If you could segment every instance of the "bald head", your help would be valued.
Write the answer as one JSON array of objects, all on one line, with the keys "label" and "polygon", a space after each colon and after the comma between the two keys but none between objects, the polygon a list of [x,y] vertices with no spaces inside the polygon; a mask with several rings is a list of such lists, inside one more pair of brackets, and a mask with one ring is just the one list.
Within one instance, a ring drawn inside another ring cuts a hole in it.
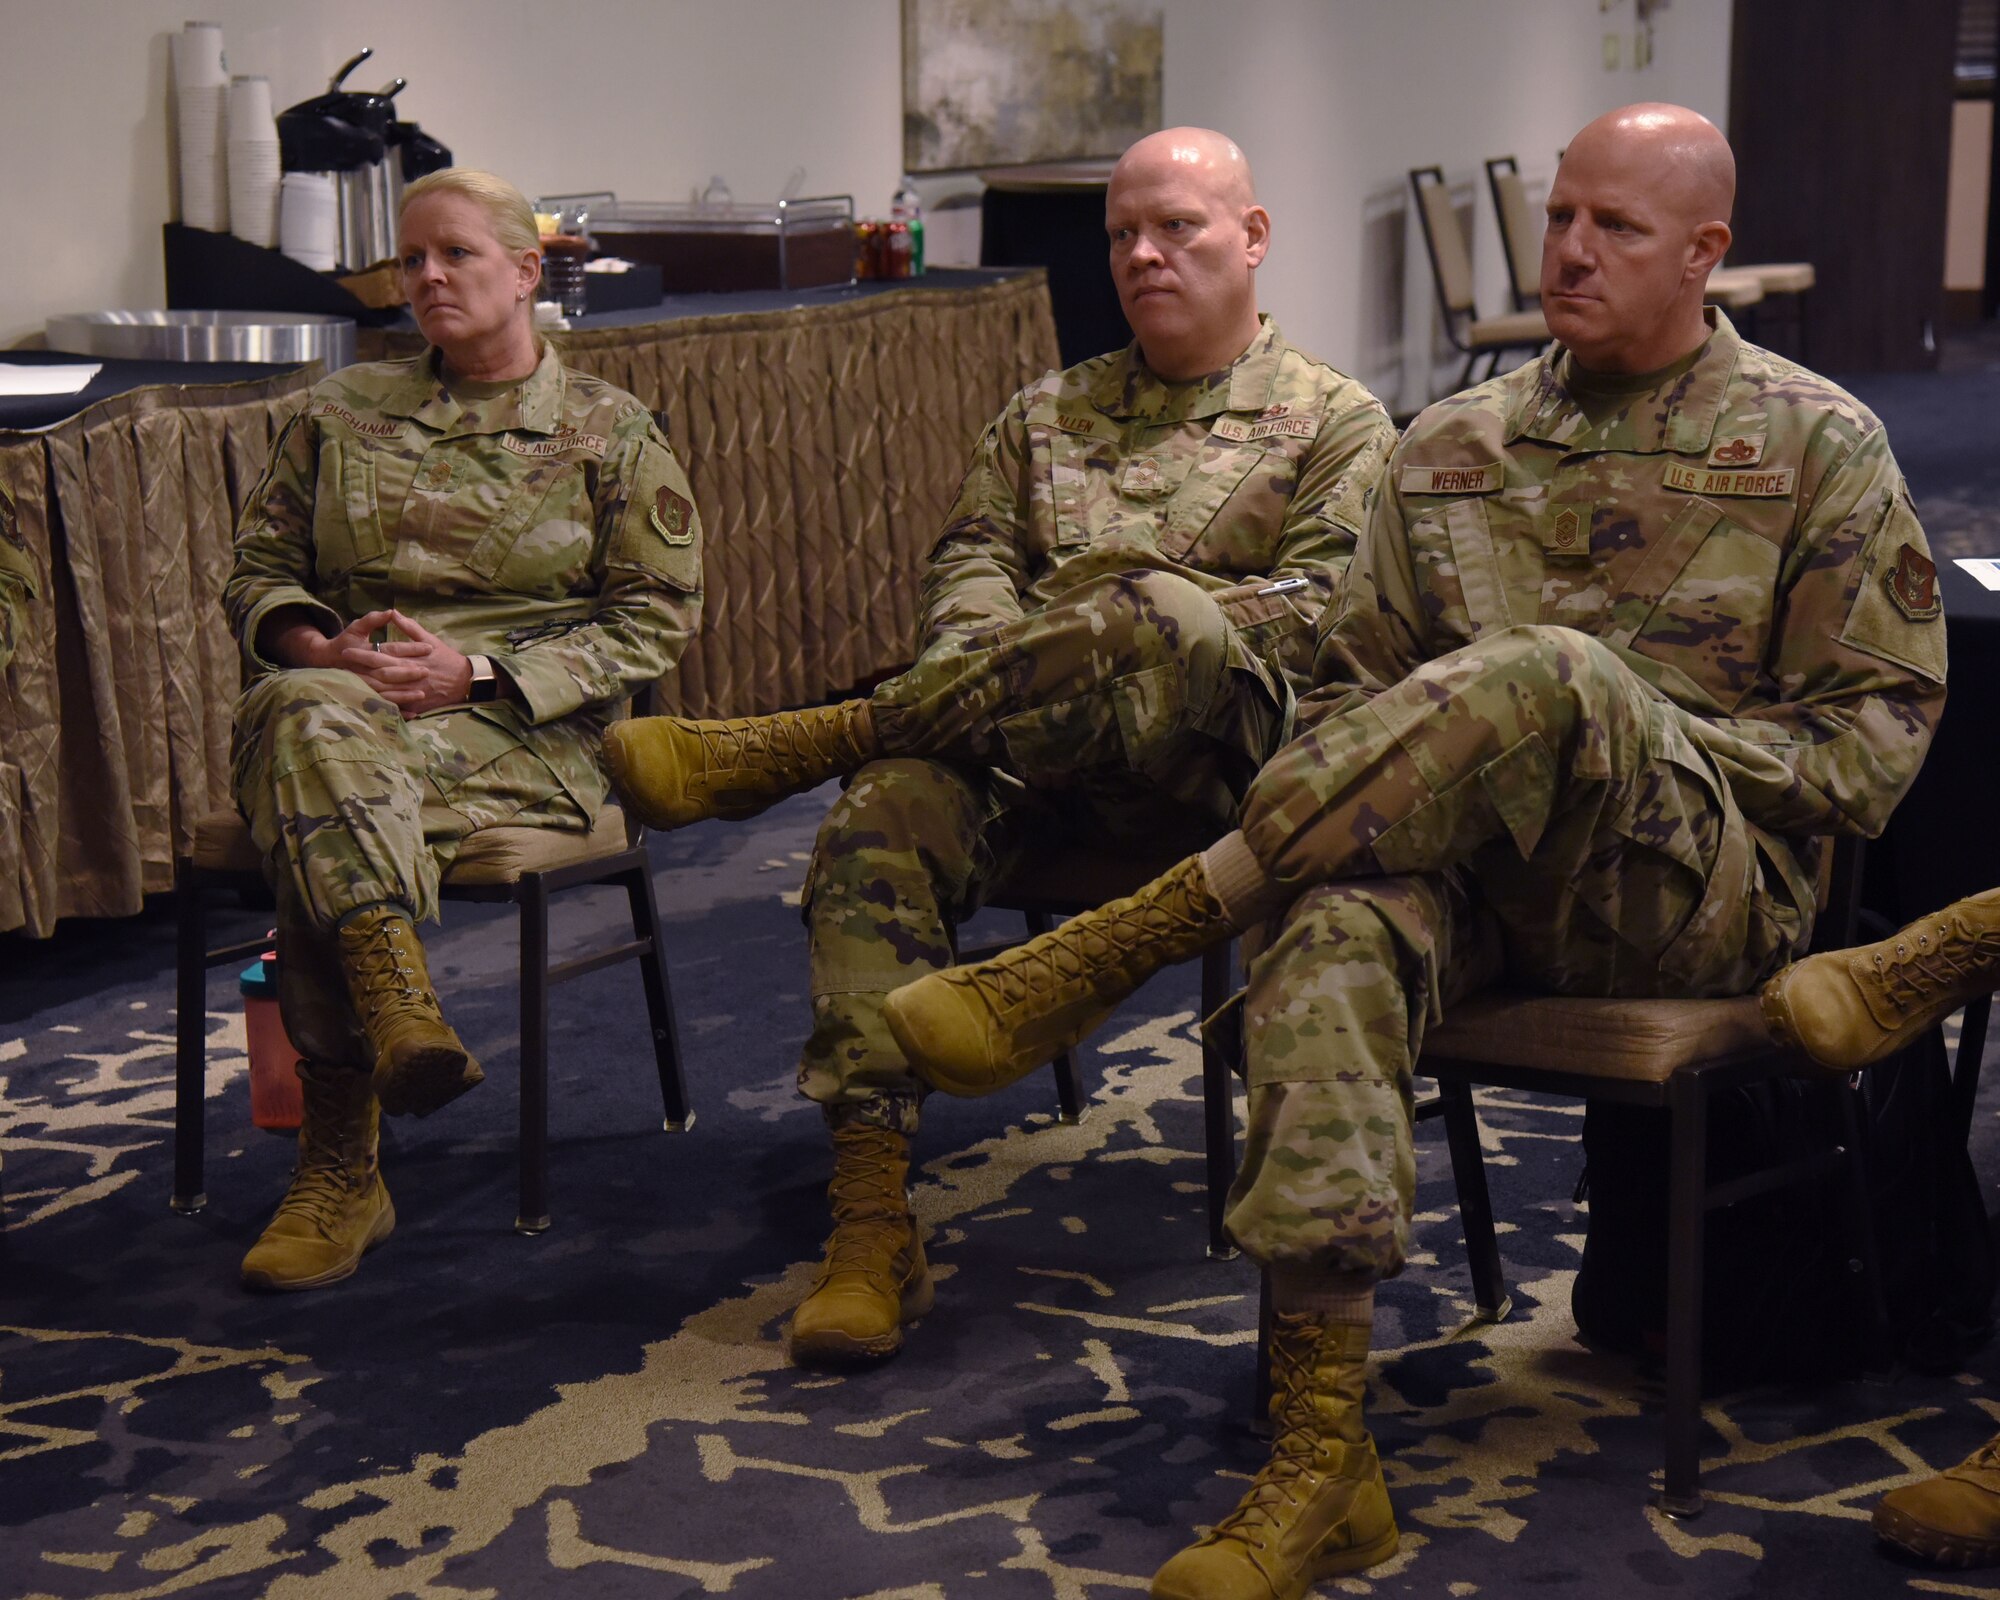
[{"label": "bald head", "polygon": [[1587,370],[1642,374],[1668,365],[1702,345],[1709,333],[1702,304],[1708,276],[1728,249],[1735,184],[1734,158],[1724,137],[1708,119],[1684,107],[1649,102],[1625,107],[1598,118],[1574,136],[1564,154],[1549,196],[1541,280],[1542,308],[1551,331]]},{"label": "bald head", "polygon": [[1202,185],[1215,199],[1245,208],[1256,204],[1253,178],[1247,158],[1233,141],[1215,130],[1193,127],[1176,127],[1145,136],[1129,147],[1115,167],[1110,182],[1112,188],[1177,171]]},{"label": "bald head", "polygon": [[1105,198],[1112,273],[1122,307],[1152,371],[1171,381],[1186,381],[1228,367],[1259,334],[1254,275],[1269,243],[1269,216],[1257,202],[1249,163],[1240,148],[1223,134],[1200,128],[1172,128],[1144,137],[1129,148],[1114,168]]},{"label": "bald head", "polygon": [[1691,223],[1731,220],[1736,188],[1735,156],[1722,133],[1709,119],[1688,108],[1665,103],[1638,103],[1607,113],[1587,125],[1572,141],[1563,159],[1580,150],[1586,157],[1609,155],[1643,165],[1653,177],[1663,198],[1678,206]]}]

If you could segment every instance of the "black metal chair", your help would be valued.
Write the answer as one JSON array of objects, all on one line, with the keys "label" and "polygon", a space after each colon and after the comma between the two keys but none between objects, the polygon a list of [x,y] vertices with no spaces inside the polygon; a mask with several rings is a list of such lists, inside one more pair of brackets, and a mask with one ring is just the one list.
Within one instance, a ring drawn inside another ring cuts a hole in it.
[{"label": "black metal chair", "polygon": [[1540,235],[1515,158],[1511,155],[1486,160],[1485,168],[1503,249],[1514,306],[1517,312],[1540,308]]},{"label": "black metal chair", "polygon": [[1447,337],[1467,358],[1457,381],[1460,388],[1471,382],[1479,357],[1488,357],[1487,377],[1497,373],[1501,356],[1509,351],[1535,352],[1548,343],[1550,335],[1539,309],[1519,310],[1497,317],[1480,319],[1476,310],[1471,257],[1442,168],[1434,166],[1409,170],[1409,175]]},{"label": "black metal chair", "polygon": [[[519,907],[520,993],[519,1209],[514,1227],[523,1234],[539,1233],[551,1225],[547,1195],[549,991],[557,984],[619,962],[639,961],[668,1132],[692,1127],[657,911],[645,849],[615,804],[605,806],[590,834],[502,826],[471,834],[444,878],[440,893],[446,901],[508,903]],[[267,937],[209,946],[210,895],[262,886],[259,862],[246,826],[233,810],[206,817],[196,826],[192,853],[176,862],[177,915],[175,1157],[172,1206],[190,1214],[204,1207],[205,1132],[206,972],[215,965],[252,958],[270,945]],[[633,937],[567,960],[550,961],[549,903],[564,891],[590,886],[622,887],[628,898]]]},{"label": "black metal chair", "polygon": [[[1840,1176],[1864,1303],[1877,1350],[1886,1350],[1887,1326],[1867,1199],[1864,1133],[1857,1087],[1771,1041],[1754,994],[1723,1000],[1627,1000],[1541,996],[1488,991],[1457,1006],[1427,1036],[1414,1072],[1437,1081],[1439,1095],[1418,1105],[1417,1117],[1445,1119],[1479,1320],[1502,1321],[1509,1310],[1472,1096],[1477,1085],[1665,1108],[1670,1117],[1664,1486],[1654,1502],[1667,1514],[1681,1520],[1701,1513],[1699,1445],[1704,1240],[1708,1213],[1775,1190]],[[1843,1142],[1832,1149],[1717,1183],[1708,1176],[1708,1115],[1714,1094],[1730,1086],[1794,1074],[1827,1083],[1840,1100]],[[1841,948],[1854,938],[1860,879],[1860,842],[1843,839],[1833,849],[1815,948]],[[1259,1405],[1269,1383],[1260,1358]],[[1268,1283],[1262,1316],[1268,1329]]]}]

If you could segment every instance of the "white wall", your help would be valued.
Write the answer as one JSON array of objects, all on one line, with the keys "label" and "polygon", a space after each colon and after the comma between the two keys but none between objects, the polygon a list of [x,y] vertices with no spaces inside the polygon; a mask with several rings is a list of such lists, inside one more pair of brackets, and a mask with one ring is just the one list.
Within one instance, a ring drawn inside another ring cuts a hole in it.
[{"label": "white wall", "polygon": [[[774,197],[795,165],[807,167],[807,192],[852,192],[863,212],[885,212],[900,166],[900,31],[895,0],[227,0],[0,0],[0,197],[13,245],[0,279],[0,346],[17,342],[58,311],[162,304],[159,225],[168,217],[173,183],[167,135],[168,36],[192,13],[222,23],[232,70],[269,74],[280,108],[319,91],[332,70],[365,43],[377,51],[350,81],[366,88],[408,77],[399,106],[468,163],[504,172],[530,193],[606,186],[629,198],[674,199],[719,172],[740,198]],[[1645,70],[1603,70],[1601,35],[1619,31],[1629,61],[1634,5],[1626,0],[1439,0],[1166,0],[1165,116],[1229,130],[1250,151],[1277,229],[1262,296],[1297,342],[1410,404],[1430,374],[1429,276],[1413,229],[1399,259],[1409,166],[1435,164],[1476,192],[1475,256],[1482,310],[1505,309],[1504,277],[1480,163],[1488,154],[1517,153],[1533,190],[1552,174],[1555,150],[1591,115],[1637,98],[1679,99],[1721,121],[1726,109],[1731,0],[1675,0],[1657,19],[1657,60]]]},{"label": "white wall", "polygon": [[719,172],[739,198],[775,198],[795,165],[807,168],[806,193],[853,193],[862,210],[885,214],[901,162],[898,0],[289,0],[0,0],[0,204],[9,220],[10,256],[0,274],[0,346],[15,343],[60,311],[164,304],[159,225],[169,218],[172,177],[167,138],[168,38],[190,15],[221,22],[232,72],[268,74],[280,109],[323,90],[330,73],[365,44],[376,49],[347,85],[373,89],[400,75],[410,81],[397,107],[451,147],[459,161],[500,171],[530,194],[603,187],[634,199],[675,200]]},{"label": "white wall", "polygon": [[[1361,378],[1392,402],[1412,407],[1428,399],[1433,292],[1420,234],[1407,214],[1408,168],[1436,165],[1475,207],[1473,245],[1479,309],[1488,314],[1512,309],[1482,164],[1487,157],[1515,154],[1537,206],[1554,171],[1556,152],[1580,126],[1603,111],[1640,99],[1687,103],[1722,125],[1727,111],[1731,0],[1677,0],[1655,18],[1655,60],[1643,70],[1630,69],[1634,15],[1630,0],[1513,0],[1260,0],[1219,7],[1203,0],[1167,0],[1165,114],[1169,122],[1219,126],[1251,154],[1262,198],[1275,218],[1272,252],[1260,274],[1261,300],[1298,344]],[[1621,34],[1620,70],[1605,70],[1602,35]]]}]

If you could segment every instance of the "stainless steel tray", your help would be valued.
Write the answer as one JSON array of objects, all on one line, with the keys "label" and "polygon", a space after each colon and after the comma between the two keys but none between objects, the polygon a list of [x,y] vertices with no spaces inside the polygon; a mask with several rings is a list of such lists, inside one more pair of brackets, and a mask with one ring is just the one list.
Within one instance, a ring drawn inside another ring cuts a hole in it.
[{"label": "stainless steel tray", "polygon": [[190,310],[119,310],[64,314],[47,319],[47,343],[52,350],[105,357],[159,361],[294,364],[320,359],[328,372],[354,362],[357,326],[352,319],[319,314]]}]

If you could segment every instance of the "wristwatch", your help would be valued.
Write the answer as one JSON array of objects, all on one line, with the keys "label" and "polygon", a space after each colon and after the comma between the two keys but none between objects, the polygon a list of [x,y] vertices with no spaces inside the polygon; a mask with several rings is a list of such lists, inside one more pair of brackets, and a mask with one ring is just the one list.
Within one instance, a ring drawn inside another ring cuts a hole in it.
[{"label": "wristwatch", "polygon": [[500,696],[500,681],[495,667],[490,657],[483,655],[475,655],[468,658],[471,674],[471,680],[468,695],[468,703],[479,704],[496,702]]}]

